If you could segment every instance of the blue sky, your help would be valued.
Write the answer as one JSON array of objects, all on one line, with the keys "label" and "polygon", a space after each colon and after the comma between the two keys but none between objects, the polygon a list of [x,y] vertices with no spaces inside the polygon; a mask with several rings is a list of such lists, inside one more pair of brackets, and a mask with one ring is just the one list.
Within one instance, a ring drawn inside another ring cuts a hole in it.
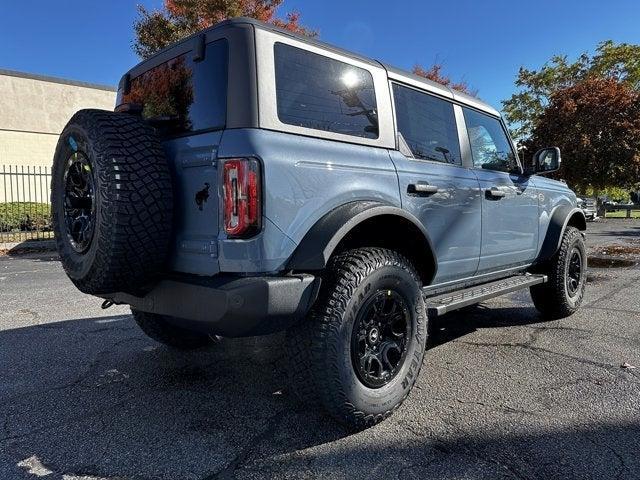
[{"label": "blue sky", "polygon": [[[514,91],[514,82],[519,66],[538,67],[553,54],[563,53],[573,57],[586,50],[593,50],[599,41],[610,40],[640,44],[640,0],[547,0],[537,1],[475,0],[439,1],[397,0],[390,2],[371,0],[285,0],[281,13],[295,8],[302,13],[303,23],[320,30],[320,39],[409,70],[416,62],[427,66],[435,61],[444,62],[446,71],[455,79],[464,79],[479,91],[479,96],[496,107]],[[130,47],[133,36],[132,24],[136,16],[136,3],[159,8],[162,0],[55,0],[3,0],[0,9],[0,68],[30,72],[98,83],[115,85],[123,72],[138,62]]]}]

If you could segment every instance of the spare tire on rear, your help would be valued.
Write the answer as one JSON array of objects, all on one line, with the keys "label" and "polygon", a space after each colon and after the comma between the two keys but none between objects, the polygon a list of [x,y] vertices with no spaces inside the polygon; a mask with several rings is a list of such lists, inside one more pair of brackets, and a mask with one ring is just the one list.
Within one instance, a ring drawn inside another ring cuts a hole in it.
[{"label": "spare tire on rear", "polygon": [[59,138],[53,163],[51,196],[53,225],[57,247],[64,269],[71,280],[83,293],[96,294],[119,292],[141,293],[163,269],[170,248],[173,200],[170,170],[160,141],[154,129],[137,116],[98,110],[81,110],[72,117]]}]

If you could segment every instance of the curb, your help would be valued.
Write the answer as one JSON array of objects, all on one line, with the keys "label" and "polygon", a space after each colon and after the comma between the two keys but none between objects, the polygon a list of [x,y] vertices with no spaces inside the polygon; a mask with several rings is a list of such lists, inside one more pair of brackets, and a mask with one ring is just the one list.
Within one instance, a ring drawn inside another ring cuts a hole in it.
[{"label": "curb", "polygon": [[27,253],[56,251],[56,245],[55,240],[51,239],[52,240],[29,240],[21,242],[0,242],[0,255],[5,255],[3,254],[11,255]]}]

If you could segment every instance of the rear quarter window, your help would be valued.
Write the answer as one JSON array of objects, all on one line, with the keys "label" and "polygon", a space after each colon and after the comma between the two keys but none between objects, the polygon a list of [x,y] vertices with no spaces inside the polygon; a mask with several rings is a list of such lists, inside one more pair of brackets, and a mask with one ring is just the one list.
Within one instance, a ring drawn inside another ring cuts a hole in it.
[{"label": "rear quarter window", "polygon": [[193,63],[192,52],[188,52],[151,69],[132,80],[129,93],[119,96],[118,104],[132,103],[141,105],[143,118],[154,121],[164,135],[173,136],[207,130],[224,128],[226,119],[228,48],[226,40],[219,40],[207,45],[204,60]]},{"label": "rear quarter window", "polygon": [[318,130],[373,139],[378,138],[378,120],[376,98],[372,75],[369,71],[331,58],[277,42],[274,46],[276,91],[278,119],[283,123]]}]

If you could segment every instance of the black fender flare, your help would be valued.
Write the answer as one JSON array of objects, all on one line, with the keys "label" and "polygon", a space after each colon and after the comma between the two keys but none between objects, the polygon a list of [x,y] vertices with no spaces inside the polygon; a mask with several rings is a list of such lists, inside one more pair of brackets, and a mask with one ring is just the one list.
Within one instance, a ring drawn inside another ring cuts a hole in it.
[{"label": "black fender flare", "polygon": [[437,270],[437,261],[431,240],[425,228],[417,218],[399,207],[374,201],[353,201],[335,208],[318,220],[303,238],[294,252],[288,263],[287,268],[291,270],[304,271],[321,270],[325,268],[334,250],[350,231],[363,222],[377,216],[394,216],[399,217],[411,223],[421,232],[424,239],[424,245],[416,245],[416,248],[427,248],[433,267],[433,278]]},{"label": "black fender flare", "polygon": [[572,223],[576,224],[578,229],[582,231],[586,231],[586,218],[583,211],[579,208],[567,205],[556,208],[553,212],[550,219],[549,226],[538,257],[537,263],[543,262],[551,258],[559,249],[565,231],[570,221],[574,219]]}]

